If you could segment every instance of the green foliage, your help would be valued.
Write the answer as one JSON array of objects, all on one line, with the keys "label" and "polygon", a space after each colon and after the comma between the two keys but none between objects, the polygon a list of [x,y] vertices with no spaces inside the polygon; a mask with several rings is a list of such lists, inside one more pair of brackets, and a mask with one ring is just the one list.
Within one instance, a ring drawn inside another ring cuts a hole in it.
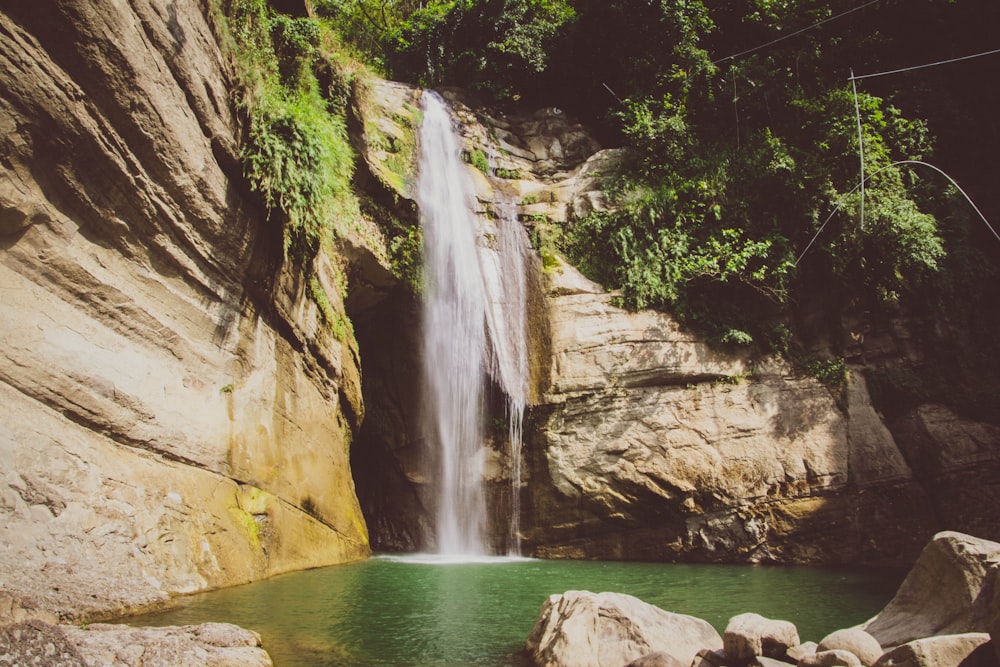
[{"label": "green foliage", "polygon": [[560,264],[557,256],[561,232],[551,221],[547,216],[539,214],[529,216],[524,220],[532,247],[538,252],[542,262],[542,268],[546,273],[553,270]]},{"label": "green foliage", "polygon": [[328,93],[334,85],[329,72],[337,70],[333,57],[323,52],[323,26],[309,18],[292,18],[276,14],[261,0],[238,0],[231,6],[229,19],[242,89],[240,104],[249,116],[249,127],[243,153],[245,171],[253,189],[261,194],[272,220],[283,225],[286,254],[293,250],[303,260],[316,252],[322,240],[344,233],[357,214],[357,203],[350,186],[354,156],[347,136],[345,115],[330,112],[330,108],[339,106],[336,101],[323,97],[316,71],[326,72]]},{"label": "green foliage", "polygon": [[828,387],[838,389],[846,386],[847,376],[847,367],[844,358],[833,358],[835,359],[812,360],[806,364],[806,372]]},{"label": "green foliage", "polygon": [[512,99],[517,97],[524,83],[545,70],[560,31],[575,17],[572,5],[565,0],[437,0],[419,3],[397,0],[323,0],[317,4],[319,11],[335,18],[344,34],[368,54],[376,64],[390,71],[393,76],[419,82],[424,85],[461,85],[487,93],[495,99]]},{"label": "green foliage", "polygon": [[486,175],[490,175],[490,168],[489,161],[485,153],[481,149],[476,148],[469,155],[467,159],[470,164]]}]

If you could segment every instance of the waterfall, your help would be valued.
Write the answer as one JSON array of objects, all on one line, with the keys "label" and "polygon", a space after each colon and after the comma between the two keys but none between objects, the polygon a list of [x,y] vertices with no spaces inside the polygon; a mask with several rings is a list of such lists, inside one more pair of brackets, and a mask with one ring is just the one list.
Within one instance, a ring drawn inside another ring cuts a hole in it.
[{"label": "waterfall", "polygon": [[527,402],[528,386],[527,320],[527,256],[530,246],[526,233],[518,221],[513,202],[507,201],[496,204],[498,223],[496,253],[492,253],[496,263],[495,271],[484,271],[485,275],[497,277],[495,282],[487,279],[486,284],[489,297],[488,322],[492,346],[491,373],[506,393],[510,454],[511,500],[508,543],[508,550],[513,555],[520,555],[520,497],[523,430],[523,416]]},{"label": "waterfall", "polygon": [[444,554],[484,554],[485,502],[482,485],[483,469],[482,453],[483,431],[481,422],[486,341],[485,322],[486,298],[481,270],[478,262],[476,218],[473,214],[474,195],[446,105],[436,93],[423,94],[424,115],[419,137],[421,149],[418,168],[417,198],[424,235],[424,276],[425,286],[423,320],[424,422],[427,438],[440,457],[438,489],[438,551]]},{"label": "waterfall", "polygon": [[467,165],[462,162],[458,140],[447,105],[435,92],[423,94],[424,118],[421,126],[417,200],[424,232],[423,413],[425,436],[438,457],[438,551],[443,554],[485,554],[485,532],[488,516],[484,491],[484,430],[481,422],[487,372],[506,394],[511,468],[511,514],[508,530],[508,552],[519,554],[522,420],[527,400],[528,366],[526,341],[526,257],[530,247],[524,229],[518,224],[514,202],[496,203],[498,217],[494,243],[482,230],[474,208],[475,196]]}]

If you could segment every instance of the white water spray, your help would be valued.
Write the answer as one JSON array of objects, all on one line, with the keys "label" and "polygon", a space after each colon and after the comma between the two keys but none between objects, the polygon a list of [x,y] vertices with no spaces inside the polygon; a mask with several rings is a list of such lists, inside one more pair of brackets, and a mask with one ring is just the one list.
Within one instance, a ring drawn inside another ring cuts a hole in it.
[{"label": "white water spray", "polygon": [[462,159],[447,107],[438,95],[428,92],[423,95],[424,115],[420,131],[420,152],[417,197],[423,227],[425,291],[423,321],[424,416],[426,436],[439,455],[438,551],[443,554],[483,554],[486,510],[482,484],[483,471],[481,414],[485,365],[485,323],[486,297],[476,249],[477,219],[472,213],[474,197],[472,185]]},{"label": "white water spray", "polygon": [[438,511],[438,552],[447,555],[475,555],[485,553],[485,532],[488,514],[484,494],[484,435],[481,420],[486,373],[491,375],[507,396],[511,465],[511,517],[509,523],[508,550],[513,556],[520,553],[520,507],[522,422],[528,393],[528,364],[526,340],[526,257],[530,247],[512,202],[497,204],[496,243],[488,243],[474,211],[475,196],[468,168],[462,161],[458,141],[447,106],[436,93],[423,94],[424,117],[421,129],[417,197],[424,233],[424,426],[427,439],[439,456]]},{"label": "white water spray", "polygon": [[[491,372],[506,394],[511,468],[510,472],[511,498],[508,544],[509,555],[520,555],[520,494],[522,467],[523,418],[528,396],[527,307],[527,257],[530,247],[525,231],[517,220],[516,209],[512,202],[503,202],[496,205],[498,230],[496,253],[491,253],[496,262],[495,271],[485,271],[489,299],[488,322],[492,345]],[[488,279],[491,275],[497,277],[495,282]]]}]

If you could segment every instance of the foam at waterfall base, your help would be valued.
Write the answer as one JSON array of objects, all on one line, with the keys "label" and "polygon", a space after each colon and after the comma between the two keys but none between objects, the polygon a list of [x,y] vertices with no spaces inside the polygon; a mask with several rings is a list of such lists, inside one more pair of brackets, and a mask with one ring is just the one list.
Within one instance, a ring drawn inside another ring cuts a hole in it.
[{"label": "foam at waterfall base", "polygon": [[528,562],[535,560],[527,557],[507,555],[463,554],[408,553],[406,554],[380,554],[373,557],[376,559],[409,564],[424,565],[457,565],[466,564],[489,565],[497,565]]}]

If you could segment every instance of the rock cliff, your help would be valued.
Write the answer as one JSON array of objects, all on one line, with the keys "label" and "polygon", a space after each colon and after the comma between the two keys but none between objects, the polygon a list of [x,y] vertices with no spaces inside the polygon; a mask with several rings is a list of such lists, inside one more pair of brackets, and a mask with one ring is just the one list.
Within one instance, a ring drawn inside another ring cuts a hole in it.
[{"label": "rock cliff", "polygon": [[[302,269],[283,259],[281,231],[267,226],[263,209],[247,189],[236,151],[242,126],[231,105],[232,73],[220,45],[214,4],[197,0],[135,0],[113,3],[79,0],[7,3],[0,12],[0,165],[0,334],[0,391],[5,414],[0,422],[0,585],[7,595],[8,617],[95,618],[162,602],[168,595],[245,582],[284,571],[358,559],[369,553],[366,525],[355,496],[349,465],[349,445],[363,415],[357,347],[351,336],[339,340],[308,295]],[[321,252],[311,271],[342,310],[329,259]]]},{"label": "rock cliff", "polygon": [[[491,225],[502,202],[513,201],[542,261],[533,268],[536,297],[531,310],[532,387],[525,448],[526,474],[521,487],[523,544],[530,554],[548,557],[771,562],[910,562],[933,533],[946,527],[997,538],[996,489],[987,480],[1000,470],[1000,427],[961,416],[944,405],[923,403],[887,419],[869,389],[868,374],[901,368],[915,359],[915,340],[896,331],[870,330],[850,352],[845,384],[832,388],[785,360],[755,358],[745,352],[711,347],[662,312],[629,312],[616,306],[615,296],[562,261],[548,237],[577,217],[606,205],[601,188],[623,159],[619,151],[601,149],[580,126],[554,108],[527,115],[503,115],[472,108],[460,94],[450,94],[478,193],[479,214],[488,246]],[[378,423],[398,425],[378,440],[376,494],[366,504],[379,519],[374,539],[385,549],[415,548],[429,519],[424,488],[431,481],[420,452],[419,429],[405,428],[416,418],[411,366],[405,360],[416,347],[400,341],[399,331],[416,331],[411,312],[410,325],[392,325],[393,339],[378,355],[387,369],[381,398],[372,396],[369,405],[395,403]],[[510,468],[502,433],[492,445],[496,481],[505,484]],[[501,514],[509,501],[497,485],[494,502]],[[400,91],[381,96],[390,105]]]}]

